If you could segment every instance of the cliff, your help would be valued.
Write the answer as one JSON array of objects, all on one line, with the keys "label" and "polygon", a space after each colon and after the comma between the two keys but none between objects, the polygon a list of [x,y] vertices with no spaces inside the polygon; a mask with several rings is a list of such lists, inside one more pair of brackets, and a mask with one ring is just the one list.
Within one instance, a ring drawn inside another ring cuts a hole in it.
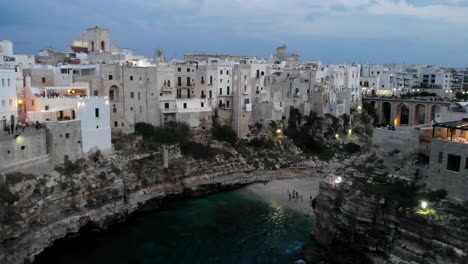
[{"label": "cliff", "polygon": [[[367,154],[344,162],[344,166],[336,170],[321,182],[319,195],[313,203],[317,219],[313,240],[304,252],[309,263],[459,263],[464,264],[468,263],[468,207],[442,199],[444,190],[428,191],[417,185],[418,179],[418,171],[411,161],[392,167],[380,160],[373,154]],[[428,208],[421,208],[421,201],[427,202]]]},{"label": "cliff", "polygon": [[[55,240],[77,232],[84,226],[91,225],[104,228],[110,223],[124,219],[133,212],[147,208],[156,209],[164,197],[173,196],[192,197],[255,182],[268,181],[275,179],[301,176],[312,173],[315,168],[305,168],[306,164],[315,166],[314,162],[304,163],[303,155],[297,155],[297,150],[280,142],[277,156],[282,156],[281,161],[269,158],[250,150],[251,155],[248,161],[234,150],[224,155],[218,155],[212,160],[194,159],[190,157],[182,157],[179,152],[171,153],[170,168],[162,168],[160,153],[140,152],[102,156],[98,153],[76,162],[67,161],[49,173],[39,175],[15,173],[0,176],[0,264],[30,263],[45,248],[52,245]],[[263,165],[263,159],[271,161],[271,166]],[[262,164],[260,168],[251,164]]]}]

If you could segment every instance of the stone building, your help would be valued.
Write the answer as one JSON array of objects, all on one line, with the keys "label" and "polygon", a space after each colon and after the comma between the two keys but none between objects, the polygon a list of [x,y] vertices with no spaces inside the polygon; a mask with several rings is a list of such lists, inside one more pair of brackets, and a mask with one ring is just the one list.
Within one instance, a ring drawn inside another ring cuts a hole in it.
[{"label": "stone building", "polygon": [[19,71],[18,67],[0,67],[0,124],[1,132],[3,132],[5,127],[12,125],[16,125],[18,121],[18,103],[22,103],[17,100],[17,88],[18,82],[22,83],[21,75]]},{"label": "stone building", "polygon": [[440,189],[444,189],[448,191],[448,196],[459,201],[466,201],[468,198],[468,194],[467,190],[468,182],[468,120],[467,118],[456,121],[434,124],[433,133],[431,142],[430,159],[429,167],[427,171],[427,181],[428,187],[434,190]]}]

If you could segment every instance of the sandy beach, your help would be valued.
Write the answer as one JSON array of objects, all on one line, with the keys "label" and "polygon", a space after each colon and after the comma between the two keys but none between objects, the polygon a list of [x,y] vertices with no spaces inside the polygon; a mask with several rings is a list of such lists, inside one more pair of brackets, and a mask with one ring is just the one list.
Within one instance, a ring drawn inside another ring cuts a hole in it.
[{"label": "sandy beach", "polygon": [[[314,198],[317,196],[319,188],[319,183],[322,178],[319,176],[308,176],[306,177],[291,179],[277,180],[266,183],[258,183],[247,186],[239,190],[242,193],[249,195],[253,195],[261,197],[263,199],[281,204],[298,212],[305,214],[313,215],[313,211],[311,204],[310,197]],[[293,190],[303,196],[303,200],[299,199],[289,199],[288,193],[292,193]]]}]

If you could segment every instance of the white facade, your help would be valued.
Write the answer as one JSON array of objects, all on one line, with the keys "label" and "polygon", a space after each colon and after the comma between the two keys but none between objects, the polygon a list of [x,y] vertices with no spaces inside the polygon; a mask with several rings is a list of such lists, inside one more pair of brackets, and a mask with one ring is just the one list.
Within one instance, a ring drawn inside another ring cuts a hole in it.
[{"label": "white facade", "polygon": [[80,98],[69,98],[38,98],[37,103],[41,110],[28,112],[28,117],[31,121],[48,122],[46,121],[54,122],[71,119],[72,120],[81,120],[82,142],[82,148],[84,153],[88,152],[96,147],[101,150],[105,151],[111,149],[111,135],[110,120],[109,101],[105,98],[100,97]]},{"label": "white facade", "polygon": [[3,131],[4,126],[11,125],[12,121],[14,126],[17,122],[18,117],[17,100],[17,82],[18,74],[17,69],[13,68],[0,68],[0,127]]}]

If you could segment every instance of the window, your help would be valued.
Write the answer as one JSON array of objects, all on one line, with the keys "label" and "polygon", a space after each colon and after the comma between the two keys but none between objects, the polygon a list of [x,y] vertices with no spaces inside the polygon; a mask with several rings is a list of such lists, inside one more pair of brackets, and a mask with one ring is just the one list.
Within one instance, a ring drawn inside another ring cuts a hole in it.
[{"label": "window", "polygon": [[203,108],[204,107],[204,103],[202,101],[201,103],[201,107]]},{"label": "window", "polygon": [[113,80],[113,76],[111,75],[109,75],[108,78],[108,80]]},{"label": "window", "polygon": [[219,95],[222,95],[222,88],[219,88]]},{"label": "window", "polygon": [[98,96],[98,91],[96,90],[94,90],[93,93],[94,96]]},{"label": "window", "polygon": [[226,103],[226,107],[229,108],[230,106],[230,101],[227,101]]},{"label": "window", "polygon": [[187,86],[190,86],[191,84],[191,78],[189,77],[187,77]]},{"label": "window", "polygon": [[226,75],[229,75],[229,70],[226,70]]},{"label": "window", "polygon": [[109,98],[112,102],[114,99],[114,90],[110,89],[112,90],[109,90]]},{"label": "window", "polygon": [[190,72],[190,68],[187,68],[187,72]]},{"label": "window", "polygon": [[461,157],[456,155],[448,154],[447,165],[447,170],[454,171],[454,172],[458,172],[460,168]]},{"label": "window", "polygon": [[114,121],[114,127],[118,127],[118,122],[116,121]]},{"label": "window", "polygon": [[95,117],[98,118],[99,118],[99,108],[95,108]]},{"label": "window", "polygon": [[223,73],[223,70],[220,70],[220,75],[224,74]]},{"label": "window", "polygon": [[130,111],[133,111],[133,107],[130,107]]},{"label": "window", "polygon": [[184,109],[188,108],[187,107],[187,103],[184,103],[183,106]]},{"label": "window", "polygon": [[178,71],[179,72],[181,72],[181,68],[179,66]]},{"label": "window", "polygon": [[130,98],[132,98],[133,100],[134,96],[134,92],[130,92]]},{"label": "window", "polygon": [[265,76],[263,75],[265,74],[262,70],[261,75],[261,76]]},{"label": "window", "polygon": [[131,76],[129,77],[130,81],[133,81],[133,76]]},{"label": "window", "polygon": [[10,79],[7,79],[7,86],[10,87],[11,87],[10,83]]},{"label": "window", "polygon": [[230,88],[231,87],[227,86],[227,95],[230,95]]},{"label": "window", "polygon": [[210,90],[209,93],[209,98],[212,98],[212,90]]},{"label": "window", "polygon": [[5,85],[5,79],[2,79],[2,86],[4,89]]},{"label": "window", "polygon": [[48,105],[46,105],[45,108],[46,111],[49,110],[50,106]]},{"label": "window", "polygon": [[113,113],[116,113],[117,111],[116,105],[114,103],[113,108]]},{"label": "window", "polygon": [[202,75],[201,80],[201,84],[204,84],[204,77]]},{"label": "window", "polygon": [[21,146],[21,150],[25,150],[26,146]]},{"label": "window", "polygon": [[440,165],[443,161],[443,152],[439,152],[438,157],[438,162]]},{"label": "window", "polygon": [[68,133],[66,133],[65,136],[68,140],[70,138],[70,134]]},{"label": "window", "polygon": [[138,100],[142,99],[141,98],[141,93],[139,91],[137,95],[138,95]]},{"label": "window", "polygon": [[178,86],[182,86],[182,77],[178,77]]},{"label": "window", "polygon": [[164,106],[165,109],[169,109],[169,103],[165,103]]},{"label": "window", "polygon": [[[42,77],[42,83],[46,83],[46,78],[44,77]],[[3,82],[3,78],[2,80],[2,84],[4,87]]]},{"label": "window", "polygon": [[468,158],[466,158],[465,167],[465,169],[468,169]]},{"label": "window", "polygon": [[213,76],[210,76],[210,84],[213,84]]}]

